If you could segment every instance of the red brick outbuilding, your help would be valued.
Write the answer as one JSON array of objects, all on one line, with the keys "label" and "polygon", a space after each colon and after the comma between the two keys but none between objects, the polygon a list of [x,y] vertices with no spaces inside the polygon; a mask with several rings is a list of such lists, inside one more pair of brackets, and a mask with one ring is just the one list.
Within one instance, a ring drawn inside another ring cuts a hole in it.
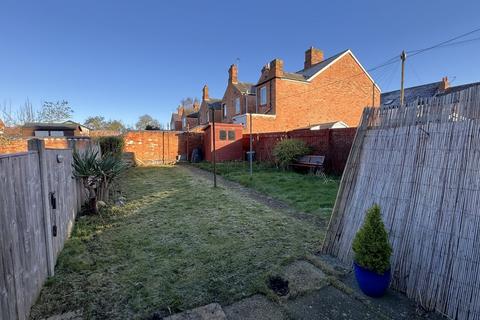
[{"label": "red brick outbuilding", "polygon": [[241,160],[243,159],[242,136],[243,126],[240,124],[215,123],[215,132],[213,132],[213,126],[210,122],[204,130],[205,134],[204,139],[204,153],[206,161],[213,161],[213,139],[215,139],[216,161],[220,162],[224,161]]}]

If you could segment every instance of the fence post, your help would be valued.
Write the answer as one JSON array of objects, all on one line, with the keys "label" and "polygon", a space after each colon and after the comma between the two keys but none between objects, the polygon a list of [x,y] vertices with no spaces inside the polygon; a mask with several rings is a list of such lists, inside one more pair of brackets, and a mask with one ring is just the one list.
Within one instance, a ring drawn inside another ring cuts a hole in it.
[{"label": "fence post", "polygon": [[54,276],[54,267],[53,244],[52,232],[51,217],[51,210],[49,200],[49,196],[47,172],[47,167],[45,149],[45,141],[38,139],[29,139],[28,142],[28,147],[29,151],[36,151],[38,154],[40,174],[41,194],[42,199],[43,217],[44,226],[45,232],[46,254],[48,276]]}]

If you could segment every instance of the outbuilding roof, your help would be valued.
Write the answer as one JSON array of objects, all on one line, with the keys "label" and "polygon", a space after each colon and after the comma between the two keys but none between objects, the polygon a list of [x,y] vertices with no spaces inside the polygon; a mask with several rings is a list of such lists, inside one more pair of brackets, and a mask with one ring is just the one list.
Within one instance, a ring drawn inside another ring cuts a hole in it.
[{"label": "outbuilding roof", "polygon": [[[414,102],[418,100],[436,97],[452,93],[466,89],[473,86],[480,85],[480,82],[473,83],[460,85],[446,88],[445,90],[441,90],[441,86],[442,82],[440,81],[412,87],[404,89],[404,103],[407,104]],[[386,107],[391,105],[393,106],[400,105],[400,90],[390,91],[392,92],[381,93],[381,105]]]}]

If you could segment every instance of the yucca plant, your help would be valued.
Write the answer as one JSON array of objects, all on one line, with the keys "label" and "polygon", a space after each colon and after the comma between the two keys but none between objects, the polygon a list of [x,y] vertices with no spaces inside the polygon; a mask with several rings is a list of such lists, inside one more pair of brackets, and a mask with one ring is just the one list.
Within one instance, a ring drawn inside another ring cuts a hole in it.
[{"label": "yucca plant", "polygon": [[109,198],[109,194],[112,183],[127,167],[121,159],[109,153],[102,156],[99,155],[99,152],[91,148],[90,148],[81,153],[76,150],[73,153],[73,176],[81,180],[88,193],[88,211],[95,214],[98,214],[98,201],[101,200],[107,202]]},{"label": "yucca plant", "polygon": [[109,200],[109,195],[111,187],[113,182],[121,173],[127,169],[127,165],[116,155],[111,153],[102,156],[98,164],[98,170],[100,181],[98,189],[99,197],[102,200],[106,202]]}]

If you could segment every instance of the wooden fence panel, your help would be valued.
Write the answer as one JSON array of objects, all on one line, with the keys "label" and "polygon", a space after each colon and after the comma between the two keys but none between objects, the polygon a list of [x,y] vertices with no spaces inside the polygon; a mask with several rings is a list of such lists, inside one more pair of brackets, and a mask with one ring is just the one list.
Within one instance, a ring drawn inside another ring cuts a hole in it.
[{"label": "wooden fence panel", "polygon": [[49,193],[54,194],[56,201],[56,208],[51,210],[51,220],[52,228],[56,228],[56,234],[53,238],[53,244],[54,260],[63,248],[64,243],[71,233],[78,206],[77,201],[77,181],[73,179],[72,168],[73,159],[71,150],[47,149],[45,153],[47,159],[48,185]]},{"label": "wooden fence panel", "polygon": [[[75,217],[86,197],[82,183],[72,178],[72,167],[73,157],[71,149],[63,150],[59,149],[45,150],[45,141],[35,139],[29,142],[32,151],[18,154],[0,155],[0,320],[27,319],[29,312],[38,295],[47,276],[53,273],[53,265],[72,229]],[[55,193],[56,207],[52,205],[50,194]],[[51,234],[56,225],[56,236]]]},{"label": "wooden fence panel", "polygon": [[324,245],[324,252],[337,256],[344,262],[352,262],[351,246],[354,237],[363,222],[366,210],[375,203],[379,203],[393,249],[392,264],[392,286],[408,295],[428,309],[439,311],[453,318],[464,319],[480,319],[480,114],[480,85],[464,91],[422,102],[388,109],[366,109],[345,170]]},{"label": "wooden fence panel", "polygon": [[0,283],[0,319],[25,319],[31,306],[36,298],[47,275],[47,265],[45,241],[45,231],[42,216],[42,201],[40,189],[40,176],[38,154],[33,152],[0,157],[0,237],[1,242],[0,251],[0,268],[1,272]]}]

